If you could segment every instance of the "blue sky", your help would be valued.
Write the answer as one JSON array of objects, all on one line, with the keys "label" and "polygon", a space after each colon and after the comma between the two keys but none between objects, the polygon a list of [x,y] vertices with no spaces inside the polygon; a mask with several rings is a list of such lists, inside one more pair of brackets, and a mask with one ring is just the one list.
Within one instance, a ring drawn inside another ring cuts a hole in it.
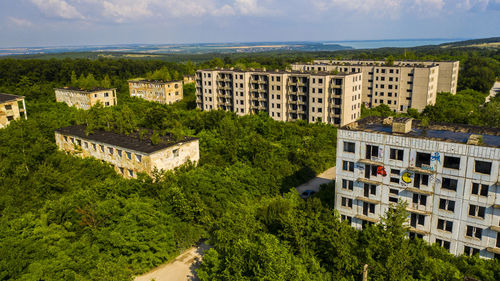
[{"label": "blue sky", "polygon": [[233,42],[264,41],[299,41],[303,40],[322,41],[427,38],[478,38],[500,36],[500,0],[298,0],[0,0],[0,47],[29,46],[94,45],[136,43],[160,43]]}]

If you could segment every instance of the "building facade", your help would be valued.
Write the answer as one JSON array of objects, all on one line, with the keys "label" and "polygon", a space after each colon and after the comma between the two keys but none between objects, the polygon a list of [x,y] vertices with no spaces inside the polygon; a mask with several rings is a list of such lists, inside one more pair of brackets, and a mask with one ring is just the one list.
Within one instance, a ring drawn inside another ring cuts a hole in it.
[{"label": "building facade", "polygon": [[491,258],[500,256],[500,130],[468,126],[437,124],[432,124],[424,128],[407,118],[385,119],[377,117],[368,117],[348,125],[338,130],[335,208],[341,215],[341,219],[349,221],[353,227],[361,228],[368,224],[377,223],[392,205],[400,201],[408,202],[410,237],[419,237],[430,243],[437,243],[455,255],[479,253],[481,257]]},{"label": "building facade", "polygon": [[185,75],[183,78],[183,82],[184,84],[195,83],[195,76],[193,75]]},{"label": "building facade", "polygon": [[116,88],[104,89],[99,88],[91,90],[85,90],[77,88],[66,87],[64,88],[55,88],[56,101],[66,103],[69,107],[74,106],[80,109],[87,110],[98,103],[101,103],[105,107],[113,106],[117,104]]},{"label": "building facade", "polygon": [[174,103],[183,99],[183,80],[173,81],[164,81],[142,80],[128,80],[129,86],[130,97],[138,97],[142,98],[146,100],[160,103],[165,104],[170,104]]},{"label": "building facade", "polygon": [[392,66],[386,65],[385,61],[357,60],[317,60],[312,63],[297,63],[292,65],[292,70],[315,71],[363,72],[363,81],[362,102],[368,107],[373,107],[383,104],[388,105],[393,111],[400,112],[406,112],[408,108],[414,108],[421,112],[428,105],[435,105],[436,97],[438,92],[449,92],[456,95],[459,66],[459,61],[444,62],[418,61],[395,61]]},{"label": "building facade", "polygon": [[77,125],[59,129],[55,131],[55,137],[58,148],[70,154],[82,157],[93,157],[108,163],[113,166],[117,173],[127,178],[133,178],[137,177],[137,173],[146,173],[151,176],[157,171],[162,171],[171,170],[189,161],[194,162],[199,162],[199,139],[195,138],[186,137],[181,140],[177,140],[167,137],[162,137],[160,143],[154,144],[150,138],[151,133],[140,136],[139,134],[123,135],[106,131],[96,131],[86,135],[86,127],[82,125]]},{"label": "building facade", "polygon": [[342,74],[333,74],[329,72],[306,73],[306,72],[251,70],[246,71],[230,69],[210,69],[208,70],[198,70],[196,74],[196,97],[197,107],[202,110],[225,110],[234,112],[239,115],[254,114],[265,112],[278,121],[287,121],[304,120],[310,122],[322,122],[342,126],[356,120],[360,117],[362,73]]},{"label": "building facade", "polygon": [[0,93],[0,129],[5,127],[12,121],[23,117],[27,120],[27,114],[25,102],[24,97],[22,96],[13,95]]}]

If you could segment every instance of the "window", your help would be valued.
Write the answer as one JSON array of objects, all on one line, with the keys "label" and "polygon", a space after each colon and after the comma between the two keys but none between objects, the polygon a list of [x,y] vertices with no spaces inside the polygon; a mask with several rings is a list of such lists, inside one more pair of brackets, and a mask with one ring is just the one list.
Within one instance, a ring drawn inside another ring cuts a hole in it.
[{"label": "window", "polygon": [[370,145],[366,145],[366,159],[371,159],[371,157],[378,157],[379,148],[378,146]]},{"label": "window", "polygon": [[422,194],[414,193],[413,196],[413,204],[424,206],[426,206],[426,204],[427,196]]},{"label": "window", "polygon": [[[398,197],[397,197],[399,193],[400,192],[396,189],[390,189],[389,192],[389,202],[397,203],[398,201]],[[396,197],[393,197],[394,196]]]},{"label": "window", "polygon": [[449,211],[454,212],[455,202],[455,201],[445,199],[441,198],[439,202],[439,209],[445,210]]},{"label": "window", "polygon": [[414,178],[414,187],[415,187],[419,188],[421,185],[426,186],[428,185],[428,180],[429,176],[425,174],[421,174],[415,173]]},{"label": "window", "polygon": [[89,147],[88,142],[84,142],[84,148],[88,148]]},{"label": "window", "polygon": [[128,172],[129,172],[129,176],[133,177],[134,175],[134,174],[133,170],[129,169]]},{"label": "window", "polygon": [[12,110],[12,106],[10,105],[5,105],[5,110]]},{"label": "window", "polygon": [[403,157],[404,151],[400,149],[395,149],[391,148],[390,151],[390,159],[397,160],[403,161]]},{"label": "window", "polygon": [[120,167],[119,166],[119,170],[121,174],[124,174],[124,168]]},{"label": "window", "polygon": [[96,145],[95,143],[92,143],[93,150],[97,150]]},{"label": "window", "polygon": [[352,221],[352,217],[344,215],[341,215],[341,221],[348,221],[348,224],[351,225]]},{"label": "window", "polygon": [[460,167],[460,158],[458,157],[445,156],[443,166],[446,168],[455,169],[459,169]]},{"label": "window", "polygon": [[482,229],[480,228],[468,225],[466,227],[466,236],[468,237],[481,239],[482,237]]},{"label": "window", "polygon": [[487,162],[483,161],[475,160],[475,172],[477,173],[488,174],[488,176],[491,172],[492,163],[491,162]]},{"label": "window", "polygon": [[489,186],[487,185],[476,183],[472,183],[472,187],[471,194],[476,195],[484,196],[488,196],[488,190]]},{"label": "window", "polygon": [[478,254],[479,254],[480,250],[479,249],[467,246],[465,246],[464,249],[464,254],[468,256],[472,256]]},{"label": "window", "polygon": [[375,204],[370,203],[366,202],[363,202],[363,214],[366,216],[368,216],[369,213],[374,214],[375,212]]},{"label": "window", "polygon": [[344,152],[348,152],[353,153],[355,152],[355,143],[351,142],[345,142],[344,140]]},{"label": "window", "polygon": [[352,191],[353,189],[353,181],[344,179],[342,179],[342,187],[343,189],[347,189]]},{"label": "window", "polygon": [[457,190],[458,180],[454,179],[448,178],[443,177],[442,180],[442,186],[440,186],[444,189],[453,190],[451,191],[455,191]]},{"label": "window", "polygon": [[101,153],[102,152],[104,152],[105,151],[104,146],[105,145],[99,145]]},{"label": "window", "polygon": [[179,149],[174,149],[173,152],[173,157],[178,157],[179,155]]},{"label": "window", "polygon": [[117,154],[118,152],[119,157],[122,157],[122,150],[117,149]]},{"label": "window", "polygon": [[343,207],[352,208],[352,206],[353,200],[350,198],[342,197],[342,201],[341,203]]},{"label": "window", "polygon": [[414,213],[411,213],[410,225],[413,227],[417,227],[417,225],[425,226],[425,215],[418,214]]},{"label": "window", "polygon": [[430,162],[431,156],[429,153],[425,153],[417,152],[416,155],[416,167],[420,167],[419,168],[423,165],[430,165]]},{"label": "window", "polygon": [[354,172],[354,163],[350,161],[343,161],[343,170],[346,171]]},{"label": "window", "polygon": [[142,155],[140,155],[136,154],[136,160],[139,162],[143,161],[142,160]]},{"label": "window", "polygon": [[376,195],[376,185],[364,183],[364,195],[365,197],[369,197],[369,195]]},{"label": "window", "polygon": [[453,227],[453,223],[454,222],[445,220],[441,219],[438,219],[437,228],[437,229],[449,232],[452,232]]},{"label": "window", "polygon": [[450,242],[448,241],[443,240],[439,239],[436,239],[436,244],[437,244],[441,247],[447,250],[451,249],[450,248]]},{"label": "window", "polygon": [[485,217],[485,207],[481,206],[477,206],[477,205],[470,204],[469,207],[469,216],[476,217],[476,218],[480,218],[484,219]]},{"label": "window", "polygon": [[113,148],[112,147],[108,147],[108,150],[109,154],[113,154]]},{"label": "window", "polygon": [[126,152],[127,159],[131,160],[132,159],[131,154],[131,152]]},{"label": "window", "polygon": [[105,94],[104,92],[104,97],[108,97],[109,95],[110,94],[106,92]]}]

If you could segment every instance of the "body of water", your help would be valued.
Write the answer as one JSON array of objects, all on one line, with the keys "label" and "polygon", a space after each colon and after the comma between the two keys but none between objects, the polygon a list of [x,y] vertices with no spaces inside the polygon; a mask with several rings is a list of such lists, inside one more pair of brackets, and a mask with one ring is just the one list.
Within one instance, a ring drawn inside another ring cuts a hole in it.
[{"label": "body of water", "polygon": [[401,39],[399,40],[370,40],[348,41],[331,41],[323,43],[325,44],[339,44],[345,46],[349,46],[355,49],[370,49],[388,47],[399,47],[397,48],[406,47],[414,47],[428,45],[437,45],[446,43],[461,41],[469,39]]}]

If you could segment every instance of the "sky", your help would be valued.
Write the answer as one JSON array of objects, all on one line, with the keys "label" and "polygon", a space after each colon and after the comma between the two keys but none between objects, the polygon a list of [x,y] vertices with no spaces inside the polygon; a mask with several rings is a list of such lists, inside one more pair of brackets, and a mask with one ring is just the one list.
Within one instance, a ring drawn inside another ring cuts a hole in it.
[{"label": "sky", "polygon": [[500,36],[500,0],[0,0],[0,47],[66,46],[81,45],[103,45],[136,43],[149,44],[275,41],[325,41],[436,38],[480,38]]}]

